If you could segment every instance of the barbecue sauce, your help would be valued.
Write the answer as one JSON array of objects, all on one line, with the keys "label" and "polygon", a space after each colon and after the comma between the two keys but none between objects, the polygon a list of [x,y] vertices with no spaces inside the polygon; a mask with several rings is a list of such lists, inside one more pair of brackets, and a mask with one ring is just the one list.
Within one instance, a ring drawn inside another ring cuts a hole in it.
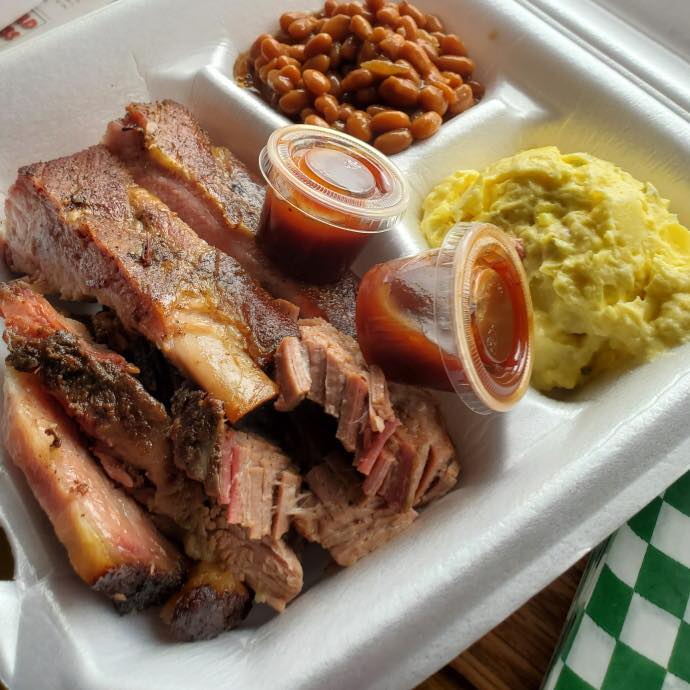
[{"label": "barbecue sauce", "polygon": [[[439,250],[429,251],[414,257],[395,260],[373,267],[362,279],[358,295],[356,319],[359,345],[368,363],[379,365],[390,380],[451,391],[468,381],[467,370],[480,370],[493,395],[505,400],[521,395],[525,377],[525,359],[528,355],[531,332],[531,311],[523,282],[512,257],[502,251],[486,248],[473,256],[469,271],[446,298],[454,303],[448,310],[457,323],[439,323],[448,320],[440,314],[436,300],[439,271],[454,271],[452,266],[439,267]],[[472,343],[468,351],[458,345],[463,337]],[[468,288],[465,295],[460,294],[463,285]]]},{"label": "barbecue sauce", "polygon": [[285,130],[304,129],[304,136],[273,147],[275,162],[269,159],[272,140],[261,155],[260,164],[269,184],[256,240],[263,250],[289,275],[311,283],[334,282],[341,278],[372,236],[391,227],[406,205],[407,197],[404,182],[395,168],[371,148],[349,136],[304,126],[292,126]]}]

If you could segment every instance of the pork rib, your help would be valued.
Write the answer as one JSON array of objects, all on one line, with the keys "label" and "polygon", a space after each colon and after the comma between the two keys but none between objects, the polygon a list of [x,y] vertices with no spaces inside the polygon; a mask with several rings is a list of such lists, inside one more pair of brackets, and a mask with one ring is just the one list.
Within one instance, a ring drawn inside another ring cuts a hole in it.
[{"label": "pork rib", "polygon": [[82,445],[73,425],[32,375],[18,372],[7,366],[5,370],[2,421],[3,441],[11,458],[24,474],[35,496],[50,520],[60,541],[66,548],[74,571],[91,587],[109,597],[121,613],[158,604],[180,585],[184,569],[183,560],[175,548],[160,534],[136,503],[109,483]]},{"label": "pork rib", "polygon": [[201,386],[223,401],[228,417],[234,421],[275,395],[275,386],[258,365],[268,365],[281,338],[296,331],[294,321],[257,285],[234,259],[210,247],[159,200],[135,184],[126,169],[105,147],[96,146],[74,155],[45,163],[38,163],[21,169],[6,201],[5,257],[10,267],[41,280],[51,290],[68,299],[94,298],[113,309],[126,327],[147,337],[176,365]]},{"label": "pork rib", "polygon": [[355,335],[354,311],[358,281],[351,272],[337,283],[326,286],[312,286],[287,278],[257,247],[253,236],[258,227],[265,191],[263,186],[227,148],[212,146],[207,134],[188,110],[175,101],[165,100],[158,102],[129,104],[125,118],[109,123],[104,140],[105,145],[125,162],[138,183],[160,198],[207,242],[233,257],[274,297],[284,299],[298,306],[301,318],[320,317],[333,323],[342,331]]}]

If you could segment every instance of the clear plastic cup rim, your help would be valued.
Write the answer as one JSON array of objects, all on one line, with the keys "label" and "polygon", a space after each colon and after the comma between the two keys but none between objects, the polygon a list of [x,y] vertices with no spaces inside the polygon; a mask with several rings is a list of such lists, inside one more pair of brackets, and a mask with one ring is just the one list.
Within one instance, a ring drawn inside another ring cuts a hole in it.
[{"label": "clear plastic cup rim", "polygon": [[[457,369],[450,366],[448,355],[439,347],[447,376],[456,393],[470,409],[478,413],[504,412],[512,408],[524,395],[529,385],[533,363],[533,311],[527,276],[513,239],[493,224],[479,222],[459,222],[449,230],[439,251],[436,263],[437,274],[434,299],[434,312],[438,343],[443,342],[440,330],[451,336],[456,348],[456,356],[462,364],[464,377],[459,378]],[[520,285],[525,307],[526,331],[526,345],[519,372],[519,382],[508,396],[497,394],[494,379],[480,356],[471,326],[471,318],[468,301],[470,297],[469,281],[474,260],[492,245],[500,248],[511,261]]]},{"label": "clear plastic cup rim", "polygon": [[[409,188],[401,172],[390,160],[375,148],[348,134],[312,125],[293,124],[277,129],[270,136],[259,157],[259,167],[264,178],[273,191],[286,200],[286,194],[278,187],[276,177],[280,177],[283,185],[291,187],[310,200],[346,216],[356,217],[358,228],[343,226],[326,217],[322,217],[298,207],[301,212],[317,220],[355,232],[373,234],[387,231],[403,217],[409,203]],[[319,183],[303,173],[294,163],[290,154],[292,147],[301,142],[327,143],[367,159],[380,169],[391,187],[383,194],[376,197],[357,197],[341,194]]]}]

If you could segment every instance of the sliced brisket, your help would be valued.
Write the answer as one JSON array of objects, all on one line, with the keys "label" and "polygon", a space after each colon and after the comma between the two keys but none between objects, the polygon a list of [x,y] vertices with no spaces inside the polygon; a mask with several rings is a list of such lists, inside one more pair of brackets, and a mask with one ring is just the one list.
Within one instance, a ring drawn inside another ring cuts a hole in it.
[{"label": "sliced brisket", "polygon": [[378,492],[392,504],[403,509],[424,504],[447,493],[456,484],[460,467],[456,457],[454,448],[446,431],[437,403],[429,393],[416,387],[391,384],[390,391],[394,408],[401,423],[386,444],[386,449],[395,457]]},{"label": "sliced brisket", "polygon": [[[368,369],[355,340],[321,319],[304,319],[299,321],[300,339],[288,338],[280,344],[276,360],[276,378],[280,392],[276,405],[279,410],[292,410],[305,398],[322,406],[327,413],[338,419],[337,437],[349,452],[364,453],[369,449],[362,446],[363,434],[368,429],[374,434],[384,432],[386,422],[394,420],[395,416],[390,404],[385,379],[376,366]],[[367,440],[374,441],[376,437],[369,435]]]},{"label": "sliced brisket", "polygon": [[245,527],[249,539],[258,539],[270,535],[277,539],[285,534],[289,526],[289,517],[294,511],[301,480],[287,455],[274,443],[252,431],[240,430],[227,426],[221,404],[207,393],[196,390],[181,389],[172,401],[174,418],[171,431],[175,464],[191,478],[203,483],[207,494],[215,499],[218,505],[227,506],[227,524]]},{"label": "sliced brisket", "polygon": [[254,590],[256,601],[266,603],[281,612],[285,607],[302,589],[303,577],[302,567],[294,551],[282,540],[267,536],[260,539],[250,539],[245,528],[235,525],[227,525],[227,506],[215,505],[198,510],[196,526],[185,535],[185,549],[188,555],[194,559],[216,563],[219,567],[228,569]]},{"label": "sliced brisket", "polygon": [[340,452],[330,456],[321,464],[313,468],[304,477],[312,493],[304,498],[293,521],[299,533],[308,540],[318,543],[328,550],[337,563],[344,566],[351,565],[364,556],[390,540],[410,525],[418,514],[411,509],[401,512],[390,506],[379,496],[366,496],[362,491],[361,476]]},{"label": "sliced brisket", "polygon": [[222,497],[220,502],[228,505],[228,523],[245,527],[250,538],[257,539],[270,535],[276,540],[288,531],[290,517],[294,512],[302,479],[292,466],[289,458],[279,447],[254,433],[228,429],[224,439],[223,455],[230,458],[230,479],[228,495]]},{"label": "sliced brisket", "polygon": [[293,410],[305,399],[320,405],[324,411],[338,420],[336,436],[345,450],[355,454],[354,465],[365,477],[363,487],[365,495],[381,494],[396,509],[406,511],[446,492],[455,484],[459,469],[454,450],[444,426],[437,404],[431,395],[417,388],[388,384],[379,367],[367,367],[356,341],[320,319],[299,320],[300,338],[286,338],[279,346],[276,357],[276,378],[280,393],[275,405],[278,410]]}]

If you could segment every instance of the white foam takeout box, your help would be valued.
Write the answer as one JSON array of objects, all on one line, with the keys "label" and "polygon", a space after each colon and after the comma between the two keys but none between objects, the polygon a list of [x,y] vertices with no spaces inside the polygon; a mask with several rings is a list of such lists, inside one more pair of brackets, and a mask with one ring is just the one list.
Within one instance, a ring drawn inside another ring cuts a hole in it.
[{"label": "white foam takeout box", "polygon": [[[21,476],[8,460],[0,467],[0,520],[8,533],[16,559],[16,581],[0,583],[0,677],[12,690],[57,689],[305,688],[309,689],[410,688],[490,629],[599,542],[685,471],[690,463],[690,347],[683,347],[631,372],[591,386],[567,401],[554,401],[531,390],[515,410],[503,416],[476,417],[450,396],[442,400],[464,469],[458,489],[428,508],[405,534],[351,568],[334,573],[308,563],[305,592],[279,617],[258,606],[243,628],[208,642],[178,645],[167,640],[155,612],[122,618],[73,576],[67,559]],[[688,78],[688,11],[684,0],[664,3],[653,17],[643,0],[568,0],[419,0],[419,6],[442,17],[466,42],[488,92],[480,104],[442,127],[440,134],[394,158],[412,187],[412,203],[404,223],[363,258],[360,268],[379,259],[412,252],[424,246],[417,228],[421,201],[434,184],[457,168],[483,166],[526,147],[555,144],[565,151],[584,150],[618,164],[638,178],[653,181],[686,225],[690,224],[690,94]],[[261,32],[275,30],[278,13],[311,2],[258,0],[124,0],[7,52],[0,61],[0,189],[7,190],[19,165],[71,153],[98,141],[108,120],[121,114],[128,101],[171,96],[190,106],[214,138],[252,165],[269,132],[286,121],[231,80],[233,60]]]}]

